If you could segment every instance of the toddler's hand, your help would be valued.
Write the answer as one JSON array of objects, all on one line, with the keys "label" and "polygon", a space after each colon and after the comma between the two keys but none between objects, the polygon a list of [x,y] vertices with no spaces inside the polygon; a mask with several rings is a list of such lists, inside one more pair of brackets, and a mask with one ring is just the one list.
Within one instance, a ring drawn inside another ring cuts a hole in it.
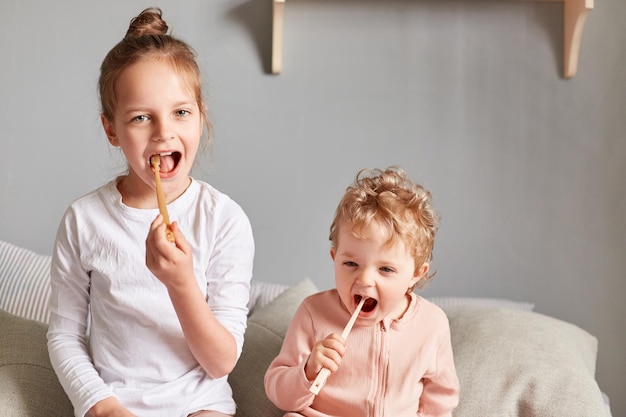
[{"label": "toddler's hand", "polygon": [[314,345],[311,353],[305,366],[305,373],[308,380],[313,381],[322,368],[326,368],[332,373],[336,371],[340,365],[345,352],[346,341],[339,335],[333,333],[324,339],[317,341]]},{"label": "toddler's hand", "polygon": [[163,221],[163,217],[159,214],[152,223],[146,239],[146,264],[148,268],[168,289],[185,285],[195,282],[193,267],[193,260],[191,247],[178,227],[178,223],[174,222],[170,225],[175,238],[175,243],[167,241],[165,230],[166,226]]}]

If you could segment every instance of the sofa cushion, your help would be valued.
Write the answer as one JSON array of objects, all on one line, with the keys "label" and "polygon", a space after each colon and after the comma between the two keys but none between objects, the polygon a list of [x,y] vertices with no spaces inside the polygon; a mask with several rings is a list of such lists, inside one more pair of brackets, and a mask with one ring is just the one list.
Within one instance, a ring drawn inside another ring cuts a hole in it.
[{"label": "sofa cushion", "polygon": [[597,348],[597,339],[582,329],[572,324],[537,313],[505,308],[483,308],[471,306],[445,308],[450,322],[452,342],[456,366],[461,388],[459,405],[454,412],[455,417],[576,417],[605,416],[606,410],[599,387],[594,377]]},{"label": "sofa cushion", "polygon": [[236,417],[280,417],[284,414],[273,405],[266,396],[263,382],[265,373],[270,363],[279,353],[286,331],[297,308],[306,297],[319,291],[310,279],[305,279],[294,286],[287,289],[268,304],[255,310],[249,317],[242,354],[235,368],[228,378],[233,390],[233,396],[237,405]]},{"label": "sofa cushion", "polygon": [[68,398],[63,390],[49,361],[46,336],[47,326],[40,322],[16,316],[7,312],[0,310],[0,365],[0,400],[2,415],[14,417],[23,417],[44,416],[67,417],[73,416],[73,408]]}]

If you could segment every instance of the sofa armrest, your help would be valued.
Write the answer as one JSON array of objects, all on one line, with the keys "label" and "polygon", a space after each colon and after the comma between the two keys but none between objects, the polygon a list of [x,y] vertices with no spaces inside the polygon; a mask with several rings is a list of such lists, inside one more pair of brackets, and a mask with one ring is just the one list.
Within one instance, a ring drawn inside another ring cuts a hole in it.
[{"label": "sofa armrest", "polygon": [[47,325],[40,322],[19,317],[4,311],[0,309],[0,377],[0,409],[3,415],[14,417],[33,417],[48,416],[73,417],[73,407],[61,386],[51,365],[48,356],[46,335]]}]

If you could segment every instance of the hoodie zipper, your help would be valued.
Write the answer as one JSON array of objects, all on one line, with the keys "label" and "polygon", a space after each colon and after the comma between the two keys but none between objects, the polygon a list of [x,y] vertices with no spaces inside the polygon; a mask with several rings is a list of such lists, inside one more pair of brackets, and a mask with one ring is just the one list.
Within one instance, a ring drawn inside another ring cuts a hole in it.
[{"label": "hoodie zipper", "polygon": [[380,323],[380,333],[381,337],[380,342],[380,352],[378,362],[379,375],[377,379],[377,387],[374,404],[374,416],[384,416],[386,391],[389,367],[389,333],[387,327],[382,320]]}]

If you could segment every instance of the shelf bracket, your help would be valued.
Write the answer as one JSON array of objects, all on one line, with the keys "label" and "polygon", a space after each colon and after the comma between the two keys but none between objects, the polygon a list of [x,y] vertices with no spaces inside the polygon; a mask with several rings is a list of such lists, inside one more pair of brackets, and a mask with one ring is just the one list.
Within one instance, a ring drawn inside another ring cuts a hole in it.
[{"label": "shelf bracket", "polygon": [[[587,15],[594,7],[594,0],[523,0],[526,1],[557,1],[563,3],[564,32],[563,44],[564,50],[563,76],[569,79],[576,75],[578,64],[580,47],[584,25]],[[273,0],[272,45],[271,70],[273,74],[279,74],[282,70],[283,40],[284,16],[285,0]]]},{"label": "shelf bracket", "polygon": [[272,26],[272,47],[271,68],[272,74],[279,74],[282,70],[283,40],[284,16],[285,0],[273,0],[272,13],[273,17]]},{"label": "shelf bracket", "polygon": [[594,7],[594,0],[564,0],[564,11],[564,78],[571,78],[576,75],[578,64],[580,47],[584,25],[587,15]]}]

